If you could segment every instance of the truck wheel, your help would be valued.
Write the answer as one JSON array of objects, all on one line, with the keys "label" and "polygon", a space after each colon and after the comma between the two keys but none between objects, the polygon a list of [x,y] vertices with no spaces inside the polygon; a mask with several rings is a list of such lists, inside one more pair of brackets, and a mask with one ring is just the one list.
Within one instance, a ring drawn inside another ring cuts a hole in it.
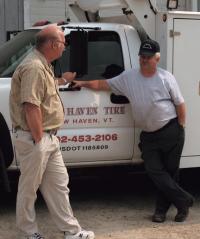
[{"label": "truck wheel", "polygon": [[11,192],[10,185],[7,172],[5,161],[3,153],[0,147],[0,176],[1,176],[5,191],[7,192]]},{"label": "truck wheel", "polygon": [[11,137],[9,129],[5,120],[4,117],[0,111],[0,148],[3,154],[5,162],[6,168],[8,168],[11,164],[13,160],[14,156],[14,154],[13,150]]}]

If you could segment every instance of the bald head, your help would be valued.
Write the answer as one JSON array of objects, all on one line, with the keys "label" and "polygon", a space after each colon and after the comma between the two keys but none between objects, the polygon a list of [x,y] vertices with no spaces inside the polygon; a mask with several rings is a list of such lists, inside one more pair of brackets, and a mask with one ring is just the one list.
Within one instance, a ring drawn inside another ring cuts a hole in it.
[{"label": "bald head", "polygon": [[43,48],[47,42],[52,41],[59,39],[60,39],[61,34],[63,34],[62,29],[55,25],[50,25],[46,27],[36,34],[36,48],[39,49]]},{"label": "bald head", "polygon": [[58,26],[54,25],[49,25],[40,31],[36,36],[36,49],[41,53],[44,55],[48,62],[51,62],[60,57],[61,57],[63,52],[65,48],[65,39],[63,31]]}]

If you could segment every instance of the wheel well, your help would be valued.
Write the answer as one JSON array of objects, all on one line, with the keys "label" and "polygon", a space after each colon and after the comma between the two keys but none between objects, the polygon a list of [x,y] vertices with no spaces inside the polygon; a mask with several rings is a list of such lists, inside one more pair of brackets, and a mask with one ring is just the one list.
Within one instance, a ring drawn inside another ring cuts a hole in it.
[{"label": "wheel well", "polygon": [[0,113],[0,147],[2,151],[5,160],[5,164],[7,168],[10,166],[13,160],[14,154],[12,144],[12,142],[9,129],[5,120],[1,112]]}]

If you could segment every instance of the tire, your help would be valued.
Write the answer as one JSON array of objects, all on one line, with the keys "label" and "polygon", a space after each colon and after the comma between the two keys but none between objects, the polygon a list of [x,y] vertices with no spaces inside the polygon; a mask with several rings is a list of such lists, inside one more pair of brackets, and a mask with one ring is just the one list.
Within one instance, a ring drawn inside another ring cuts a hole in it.
[{"label": "tire", "polygon": [[9,129],[3,115],[2,115],[0,111],[0,148],[4,157],[6,168],[8,168],[11,164],[13,160],[14,156],[14,154],[13,150],[11,137]]},{"label": "tire", "polygon": [[7,172],[5,161],[3,153],[1,149],[0,150],[0,176],[1,176],[5,191],[7,192],[11,192],[10,185]]}]

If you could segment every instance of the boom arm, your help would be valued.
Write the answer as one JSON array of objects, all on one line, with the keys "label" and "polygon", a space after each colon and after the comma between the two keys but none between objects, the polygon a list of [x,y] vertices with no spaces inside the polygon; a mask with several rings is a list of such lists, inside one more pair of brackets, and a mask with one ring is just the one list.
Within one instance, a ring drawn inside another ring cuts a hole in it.
[{"label": "boom arm", "polygon": [[79,0],[75,2],[79,7],[81,9],[88,12],[93,13],[98,11],[99,18],[98,19],[99,22],[113,22],[124,23],[129,24],[135,27],[139,32],[143,31],[147,34],[152,38],[155,39],[155,15],[157,11],[156,6],[156,0],[97,0],[93,1],[85,0]]},{"label": "boom arm", "polygon": [[[73,12],[75,10],[75,6],[84,13],[82,14],[78,13],[77,8],[74,13],[79,21],[83,21],[83,15],[86,21],[111,22],[128,24],[132,25],[140,34],[141,32],[146,34],[153,39],[155,39],[156,23],[156,12],[165,12],[174,6],[176,6],[178,10],[182,10],[197,11],[197,0],[188,0],[186,1],[180,0],[134,0],[76,0],[69,0],[72,4],[70,5]],[[167,7],[167,3],[169,3],[168,9]]]}]

